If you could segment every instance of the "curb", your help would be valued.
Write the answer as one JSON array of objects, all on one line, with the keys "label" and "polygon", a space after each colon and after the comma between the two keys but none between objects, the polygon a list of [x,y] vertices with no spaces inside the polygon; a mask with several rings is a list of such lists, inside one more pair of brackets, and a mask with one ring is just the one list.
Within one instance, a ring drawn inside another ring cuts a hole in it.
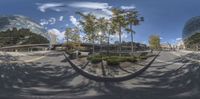
[{"label": "curb", "polygon": [[137,71],[136,72],[126,76],[120,77],[113,77],[115,78],[107,77],[103,77],[95,75],[85,71],[78,67],[72,62],[70,60],[66,55],[64,52],[64,55],[66,59],[75,71],[82,75],[83,76],[89,79],[99,82],[119,82],[127,80],[129,80],[138,76],[148,69],[158,56],[159,56],[160,52],[145,66],[145,67]]}]

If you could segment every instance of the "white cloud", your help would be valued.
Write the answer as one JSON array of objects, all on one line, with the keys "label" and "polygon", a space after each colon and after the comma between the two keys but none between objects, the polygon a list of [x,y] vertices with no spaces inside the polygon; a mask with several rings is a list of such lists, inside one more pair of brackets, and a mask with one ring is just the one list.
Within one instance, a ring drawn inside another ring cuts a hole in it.
[{"label": "white cloud", "polygon": [[68,6],[78,8],[82,8],[95,9],[107,9],[113,7],[108,5],[110,4],[106,3],[94,2],[74,2],[70,4],[68,4]]},{"label": "white cloud", "polygon": [[70,21],[71,21],[73,25],[78,26],[79,22],[77,20],[74,16],[70,16]]},{"label": "white cloud", "polygon": [[[56,18],[52,17],[51,18],[45,19],[41,19],[40,21],[40,25],[44,26],[47,25],[52,25],[56,23]],[[59,20],[60,20],[60,19],[59,18]]]},{"label": "white cloud", "polygon": [[160,40],[163,40],[163,37],[160,37]]},{"label": "white cloud", "polygon": [[59,19],[59,21],[63,21],[64,17],[62,16],[60,16]]},{"label": "white cloud", "polygon": [[56,18],[52,17],[48,20],[48,21],[50,25],[52,25],[56,23]]},{"label": "white cloud", "polygon": [[182,40],[182,38],[176,38],[176,41],[178,41]]},{"label": "white cloud", "polygon": [[61,7],[66,6],[62,3],[46,3],[42,4],[38,3],[35,5],[38,5],[38,9],[42,12],[46,12],[47,9],[50,9],[58,12],[61,11],[59,7]]},{"label": "white cloud", "polygon": [[112,11],[110,9],[113,7],[108,5],[110,4],[106,3],[94,2],[74,2],[70,4],[68,4],[68,6],[76,8],[82,8],[80,9],[85,11],[81,11],[85,14],[86,14],[90,13],[96,16],[97,18],[104,17],[108,19],[112,15]]},{"label": "white cloud", "polygon": [[121,9],[127,10],[131,9],[135,9],[135,6],[121,6]]},{"label": "white cloud", "polygon": [[65,31],[62,31],[62,32],[57,29],[53,28],[51,29],[50,30],[49,28],[48,33],[56,35],[56,37],[59,43],[63,43],[65,40]]},{"label": "white cloud", "polygon": [[112,15],[112,11],[110,9],[113,7],[111,6],[107,3],[99,2],[73,2],[69,4],[65,3],[48,3],[40,4],[42,3],[37,3],[38,7],[38,8],[41,12],[45,12],[49,9],[57,12],[66,11],[68,11],[66,10],[70,8],[68,7],[73,7],[71,8],[78,10],[76,11],[80,11],[84,13],[91,13],[99,18],[102,17],[104,17],[108,19]]},{"label": "white cloud", "polygon": [[49,22],[45,19],[41,19],[40,21],[40,25],[44,26],[45,25],[49,24]]},{"label": "white cloud", "polygon": [[82,13],[85,14],[89,14],[89,13],[95,16],[97,17],[95,18],[99,18],[104,17],[106,19],[112,18],[111,17],[111,16],[101,12],[97,11],[86,11]]}]

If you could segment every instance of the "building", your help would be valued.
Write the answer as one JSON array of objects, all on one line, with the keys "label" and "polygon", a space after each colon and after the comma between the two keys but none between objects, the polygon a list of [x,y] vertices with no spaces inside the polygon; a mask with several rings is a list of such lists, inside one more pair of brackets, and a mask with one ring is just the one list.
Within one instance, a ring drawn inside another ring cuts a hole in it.
[{"label": "building", "polygon": [[175,45],[177,51],[178,50],[184,50],[185,48],[185,46],[183,40],[178,40],[180,41],[177,41]]},{"label": "building", "polygon": [[194,17],[187,21],[184,27],[182,35],[183,40],[185,47],[186,50],[200,50],[200,16],[195,16],[197,17]]},{"label": "building", "polygon": [[160,44],[161,49],[164,50],[171,50],[172,49],[170,44],[166,43],[161,43],[163,44]]}]

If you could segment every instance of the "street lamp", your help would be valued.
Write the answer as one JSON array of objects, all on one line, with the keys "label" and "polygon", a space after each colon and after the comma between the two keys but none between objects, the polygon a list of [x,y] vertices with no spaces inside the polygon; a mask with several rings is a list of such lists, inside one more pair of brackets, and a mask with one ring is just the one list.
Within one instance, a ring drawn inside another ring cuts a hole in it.
[{"label": "street lamp", "polygon": [[102,37],[102,33],[101,30],[98,34],[100,42],[101,45],[101,39],[102,41],[101,35]]},{"label": "street lamp", "polygon": [[102,34],[101,30],[98,34],[99,35],[101,36]]}]

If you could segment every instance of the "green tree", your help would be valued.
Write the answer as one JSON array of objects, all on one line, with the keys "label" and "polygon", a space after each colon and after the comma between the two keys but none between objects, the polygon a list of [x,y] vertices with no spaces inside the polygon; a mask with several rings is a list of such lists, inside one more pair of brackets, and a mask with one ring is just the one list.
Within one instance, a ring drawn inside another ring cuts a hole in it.
[{"label": "green tree", "polygon": [[71,41],[77,43],[81,42],[80,41],[80,37],[79,30],[77,27],[73,27],[75,28],[72,28]]},{"label": "green tree", "polygon": [[68,43],[71,35],[72,33],[72,28],[71,27],[67,27],[65,33],[66,42]]},{"label": "green tree", "polygon": [[80,38],[79,29],[77,27],[71,28],[72,27],[67,27],[65,33],[66,42],[68,43],[69,41],[74,42],[80,42]]},{"label": "green tree", "polygon": [[[98,35],[100,39],[100,43],[102,46],[102,42],[105,41],[106,37],[107,39],[108,27],[108,20],[103,17],[98,19],[97,20],[97,26],[98,30],[99,34],[98,32],[99,35]],[[102,51],[102,48],[101,49]]]},{"label": "green tree", "polygon": [[119,54],[121,57],[121,50],[122,46],[121,48],[121,43],[122,39],[121,41],[121,36],[123,32],[122,33],[122,29],[126,28],[127,25],[125,17],[125,11],[121,9],[113,8],[112,11],[113,14],[111,20],[112,18],[112,22],[113,28],[116,30],[113,30],[113,32],[118,33],[119,37],[119,50],[120,54]]},{"label": "green tree", "polygon": [[126,18],[127,24],[130,26],[125,30],[129,33],[131,33],[131,48],[132,56],[134,51],[133,44],[133,36],[135,33],[134,29],[133,31],[133,26],[139,25],[141,21],[144,21],[143,17],[139,17],[141,18],[137,17],[139,16],[138,11],[134,9],[131,9],[125,12],[128,14],[126,14]]},{"label": "green tree", "polygon": [[151,35],[149,38],[149,44],[151,49],[159,50],[161,48],[160,45],[160,36],[158,35]]},{"label": "green tree", "polygon": [[93,47],[93,54],[95,51],[95,47],[94,47],[96,35],[97,29],[97,24],[96,17],[94,15],[90,14],[85,14],[78,12],[76,13],[79,14],[82,18],[83,19],[79,21],[81,26],[82,26],[83,30],[85,33],[89,41],[92,41]]}]

